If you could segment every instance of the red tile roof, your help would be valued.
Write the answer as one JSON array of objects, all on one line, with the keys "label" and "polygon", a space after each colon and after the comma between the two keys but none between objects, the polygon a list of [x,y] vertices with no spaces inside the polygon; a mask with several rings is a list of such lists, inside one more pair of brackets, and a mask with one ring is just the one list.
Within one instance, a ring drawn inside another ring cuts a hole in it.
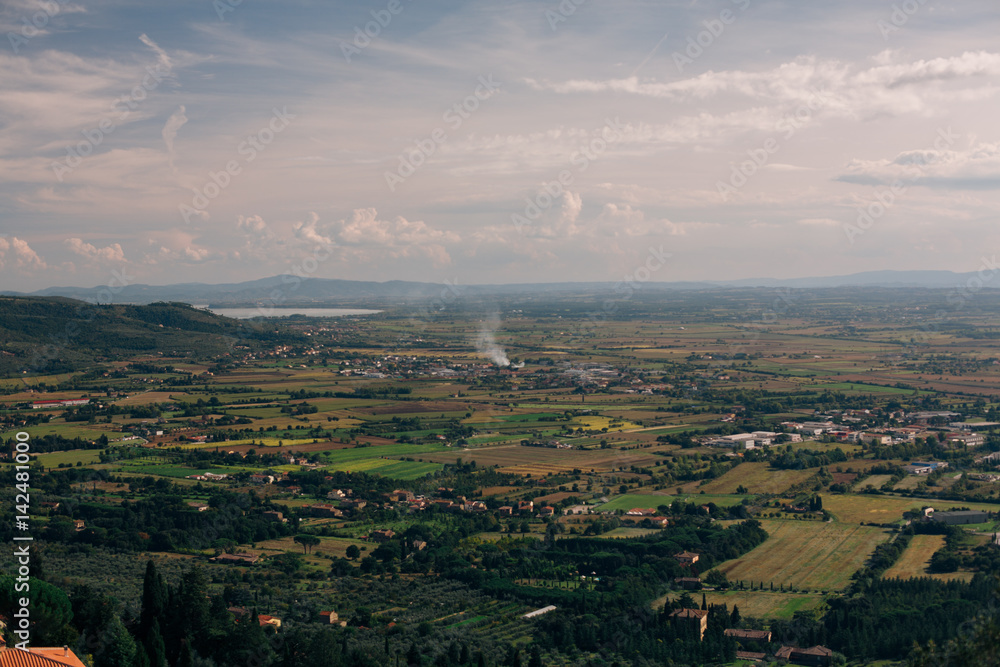
[{"label": "red tile roof", "polygon": [[58,667],[68,665],[72,667],[86,667],[82,661],[71,651],[62,647],[33,647],[28,651],[15,648],[3,647],[0,651],[0,667]]}]

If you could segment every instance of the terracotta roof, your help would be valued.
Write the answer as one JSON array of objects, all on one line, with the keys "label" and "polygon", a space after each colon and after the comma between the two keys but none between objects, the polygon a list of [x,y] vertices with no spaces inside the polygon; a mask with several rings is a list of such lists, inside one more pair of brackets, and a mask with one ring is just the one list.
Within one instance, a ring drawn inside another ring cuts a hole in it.
[{"label": "terracotta roof", "polygon": [[27,651],[15,648],[4,647],[0,649],[0,667],[57,667],[67,665],[74,667],[86,667],[82,661],[71,651],[62,647],[33,647]]},{"label": "terracotta roof", "polygon": [[783,646],[775,653],[775,657],[789,659],[798,656],[805,656],[828,657],[832,656],[833,651],[825,647],[818,645],[810,648],[800,648],[789,646]]},{"label": "terracotta roof", "polygon": [[674,611],[671,615],[671,617],[686,618],[698,618],[698,619],[707,617],[710,613],[706,610],[694,609],[682,609]]}]

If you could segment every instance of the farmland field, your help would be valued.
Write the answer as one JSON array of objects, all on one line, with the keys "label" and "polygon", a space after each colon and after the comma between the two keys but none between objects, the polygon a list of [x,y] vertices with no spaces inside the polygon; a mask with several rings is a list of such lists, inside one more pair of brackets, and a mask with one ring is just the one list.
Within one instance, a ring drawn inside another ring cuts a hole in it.
[{"label": "farmland field", "polygon": [[357,459],[353,461],[343,461],[323,468],[329,471],[360,472],[380,475],[386,477],[403,480],[414,480],[442,469],[442,464],[428,462],[406,461],[382,458],[373,458],[369,459]]},{"label": "farmland field", "polygon": [[661,495],[653,494],[628,494],[614,498],[609,502],[597,507],[596,511],[602,512],[606,511],[627,510],[639,508],[656,508],[661,505],[668,505],[677,500],[685,502],[696,502],[700,504],[706,504],[712,502],[720,506],[729,506],[739,504],[745,496],[731,495],[710,495],[706,494],[676,495],[670,495],[665,493]]},{"label": "farmland field", "polygon": [[997,511],[997,505],[978,503],[898,498],[878,495],[831,494],[823,497],[824,508],[833,514],[839,521],[849,523],[890,523],[901,520],[905,511],[918,510],[923,506],[932,505],[940,511],[952,508],[965,507],[993,512]]},{"label": "farmland field", "polygon": [[792,486],[803,482],[814,475],[814,471],[806,470],[772,470],[767,462],[750,462],[741,464],[721,476],[698,488],[709,494],[729,494],[736,493],[737,488],[742,485],[751,493],[764,493],[779,494]]},{"label": "farmland field", "polygon": [[737,580],[781,584],[799,589],[837,590],[845,587],[850,581],[851,574],[862,566],[875,547],[886,538],[886,531],[874,527],[845,525],[831,522],[794,521],[762,521],[770,536],[766,542],[743,556],[723,564],[718,567],[732,581]]},{"label": "farmland field", "polygon": [[927,569],[932,555],[944,546],[945,538],[941,535],[914,535],[909,545],[896,563],[883,574],[883,578],[895,578],[906,579],[920,577],[927,577],[944,581],[957,580],[968,581],[974,573],[969,572],[935,573],[928,573]]}]

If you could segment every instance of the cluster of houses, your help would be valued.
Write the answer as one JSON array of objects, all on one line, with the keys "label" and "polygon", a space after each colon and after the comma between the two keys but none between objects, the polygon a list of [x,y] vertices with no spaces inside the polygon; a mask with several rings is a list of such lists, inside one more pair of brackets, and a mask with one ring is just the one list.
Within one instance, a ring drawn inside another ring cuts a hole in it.
[{"label": "cluster of houses", "polygon": [[[871,420],[870,410],[846,410],[837,415],[839,423],[835,423],[833,416],[823,416],[811,421],[786,421],[781,424],[785,432],[758,431],[715,437],[702,438],[702,445],[743,449],[768,447],[779,442],[797,442],[822,436],[829,436],[839,442],[852,443],[862,442],[888,445],[911,442],[917,438],[933,435],[942,442],[954,447],[977,447],[985,444],[985,437],[981,431],[1000,426],[1000,423],[992,422],[945,421],[961,415],[948,411],[932,411],[908,413],[895,413],[893,417],[908,424],[900,427],[856,427],[856,423]],[[722,421],[734,421],[736,412],[723,416]]]},{"label": "cluster of houses", "polygon": [[[774,658],[796,664],[820,667],[826,667],[832,663],[833,651],[826,647],[817,645],[812,647],[802,648],[791,646],[782,646],[774,654]],[[687,627],[692,633],[696,633],[702,641],[708,625],[709,610],[684,608],[673,611],[670,618],[678,627]],[[768,630],[726,629],[723,634],[743,644],[763,645],[771,643],[772,633]],[[764,661],[768,654],[759,651],[737,651],[736,657],[743,660]]]}]

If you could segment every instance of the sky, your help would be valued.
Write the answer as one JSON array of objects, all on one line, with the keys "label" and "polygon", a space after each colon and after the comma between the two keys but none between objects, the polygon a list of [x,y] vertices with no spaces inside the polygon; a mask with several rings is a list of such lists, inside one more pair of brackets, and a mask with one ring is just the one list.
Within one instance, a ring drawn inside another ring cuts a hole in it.
[{"label": "sky", "polygon": [[360,280],[412,280],[459,284],[634,280],[672,281],[837,275],[881,269],[977,271],[998,248],[1000,197],[1000,8],[994,0],[855,0],[815,3],[798,0],[573,0],[529,2],[509,0],[173,0],[163,3],[116,0],[3,0],[0,20],[0,289],[29,291],[51,286],[238,282],[282,274]]}]

